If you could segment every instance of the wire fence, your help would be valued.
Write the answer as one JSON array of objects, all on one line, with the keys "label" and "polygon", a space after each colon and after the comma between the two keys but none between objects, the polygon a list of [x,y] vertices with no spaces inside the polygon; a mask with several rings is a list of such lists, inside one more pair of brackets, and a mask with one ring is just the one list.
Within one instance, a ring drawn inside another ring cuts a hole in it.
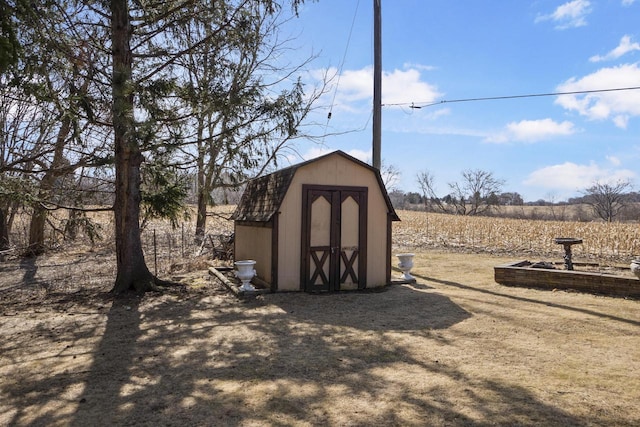
[{"label": "wire fence", "polygon": [[193,260],[216,260],[220,262],[228,262],[233,259],[233,233],[226,230],[212,230],[199,239],[195,237],[195,228],[183,223],[175,229],[153,228],[144,231],[141,236],[143,249],[148,266],[155,275],[167,273]]},{"label": "wire fence", "polygon": [[[196,260],[228,262],[233,257],[233,222],[229,218],[231,207],[221,207],[208,218],[206,232],[203,237],[197,238],[196,233],[195,221],[190,219],[183,221],[174,227],[167,221],[158,220],[150,222],[141,232],[141,243],[147,265],[155,275],[165,275]],[[115,235],[112,214],[94,215],[93,221],[96,226],[97,237],[80,231],[74,239],[70,239],[63,231],[64,219],[51,215],[45,233],[44,245],[46,253],[66,253],[71,254],[81,252],[106,254],[112,257],[115,265]],[[27,215],[16,218],[9,237],[10,247],[0,252],[0,261],[21,257],[29,252],[29,219]]]}]

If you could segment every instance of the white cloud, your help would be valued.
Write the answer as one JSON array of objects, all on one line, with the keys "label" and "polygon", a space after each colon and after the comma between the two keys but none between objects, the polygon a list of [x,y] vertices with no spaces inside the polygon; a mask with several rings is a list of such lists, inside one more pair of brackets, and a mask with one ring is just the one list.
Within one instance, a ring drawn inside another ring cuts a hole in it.
[{"label": "white cloud", "polygon": [[383,73],[382,90],[382,103],[387,104],[404,103],[411,101],[418,103],[431,103],[443,95],[437,91],[436,87],[420,80],[421,75],[418,69],[409,69],[404,71],[400,70],[395,70],[390,73],[387,72]]},{"label": "white cloud", "polygon": [[621,164],[621,160],[616,156],[606,156],[606,158],[609,162],[610,163],[615,166],[620,166]]},{"label": "white cloud", "polygon": [[635,1],[636,0],[622,0],[622,5],[624,6],[628,6],[632,5]]},{"label": "white cloud", "polygon": [[597,182],[606,183],[614,183],[621,180],[630,180],[635,177],[635,173],[627,169],[611,169],[603,168],[593,162],[588,165],[581,165],[570,162],[545,167],[532,172],[524,182],[525,185],[541,187],[551,191],[568,192],[573,192],[585,189]]},{"label": "white cloud", "polygon": [[344,71],[340,78],[337,96],[340,99],[341,103],[347,103],[371,98],[372,96],[373,69],[370,67],[369,67],[358,70],[348,70]]},{"label": "white cloud", "polygon": [[[421,74],[419,68],[415,67],[405,70],[394,70],[390,72],[383,72],[382,81],[382,103],[388,106],[393,106],[393,104],[413,102],[420,103],[428,103],[433,102],[442,95],[435,86],[421,80]],[[370,101],[373,95],[373,67],[366,67],[361,69],[344,71],[342,75],[333,81],[338,85],[334,104],[338,108],[353,111],[360,109],[369,111],[371,107]],[[361,104],[367,102],[366,107]]]},{"label": "white cloud", "polygon": [[575,128],[573,123],[566,121],[559,123],[549,118],[538,120],[523,120],[519,122],[510,122],[503,131],[495,135],[491,135],[485,139],[485,142],[501,143],[512,142],[528,142],[530,143],[548,139],[553,137],[570,135],[575,133]]},{"label": "white cloud", "polygon": [[558,6],[554,12],[550,14],[538,16],[534,22],[548,21],[552,21],[556,23],[556,28],[561,30],[570,28],[574,28],[584,26],[587,24],[586,17],[591,11],[591,3],[587,0],[574,0]]},{"label": "white cloud", "polygon": [[[626,128],[629,118],[640,115],[640,90],[624,90],[620,91],[613,91],[582,94],[560,95],[554,102],[568,110],[574,110],[592,120],[606,120],[611,119],[615,125],[621,128]],[[588,91],[637,87],[640,80],[640,69],[637,64],[626,64],[615,67],[604,68],[579,79],[571,78],[557,87],[557,92],[569,92]]]},{"label": "white cloud", "polygon": [[596,55],[588,59],[592,62],[597,62],[610,60],[614,60],[621,57],[625,54],[633,51],[640,50],[640,43],[632,43],[630,35],[626,35],[622,37],[618,46],[603,56],[599,55]]},{"label": "white cloud", "polygon": [[621,129],[626,129],[628,125],[629,117],[628,115],[618,115],[614,117],[613,116],[613,121],[616,127],[617,127]]},{"label": "white cloud", "polygon": [[403,64],[403,68],[406,69],[416,69],[422,71],[432,71],[438,69],[435,66],[419,64],[407,62]]}]

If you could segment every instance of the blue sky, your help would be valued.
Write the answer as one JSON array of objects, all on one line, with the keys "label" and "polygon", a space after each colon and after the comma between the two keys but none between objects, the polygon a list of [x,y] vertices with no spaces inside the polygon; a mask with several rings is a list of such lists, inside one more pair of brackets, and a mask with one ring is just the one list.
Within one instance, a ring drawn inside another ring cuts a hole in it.
[{"label": "blue sky", "polygon": [[[509,0],[382,0],[383,91],[382,130],[382,159],[402,172],[396,187],[405,191],[419,191],[415,175],[424,170],[433,174],[440,194],[449,193],[447,183],[458,181],[464,169],[482,169],[505,181],[504,191],[518,191],[527,202],[542,199],[560,201],[576,195],[597,181],[631,180],[637,190],[640,159],[640,90],[482,101],[450,102],[463,99],[640,87],[640,0],[513,1]],[[311,74],[317,76],[328,70],[333,77],[331,90],[319,100],[313,121],[320,124],[315,131],[333,134],[317,142],[298,142],[295,162],[340,149],[370,163],[372,134],[373,22],[373,0],[322,0],[306,3],[291,26],[299,55],[318,53]]]}]

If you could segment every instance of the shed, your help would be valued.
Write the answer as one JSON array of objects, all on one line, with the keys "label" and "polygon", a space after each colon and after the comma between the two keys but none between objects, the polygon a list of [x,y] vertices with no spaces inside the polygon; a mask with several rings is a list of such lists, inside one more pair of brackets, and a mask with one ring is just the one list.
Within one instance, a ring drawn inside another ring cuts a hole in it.
[{"label": "shed", "polygon": [[302,291],[313,292],[347,290],[381,287],[389,283],[391,275],[391,249],[392,221],[400,220],[391,203],[378,170],[340,150],[322,156],[249,181],[233,216],[235,233],[234,255],[236,260],[255,259],[257,276],[269,284],[272,291]]}]

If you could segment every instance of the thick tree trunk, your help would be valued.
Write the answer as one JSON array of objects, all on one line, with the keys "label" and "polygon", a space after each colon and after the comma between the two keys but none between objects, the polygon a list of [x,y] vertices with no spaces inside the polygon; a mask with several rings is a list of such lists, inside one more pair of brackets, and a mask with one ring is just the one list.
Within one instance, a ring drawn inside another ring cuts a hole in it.
[{"label": "thick tree trunk", "polygon": [[113,290],[114,294],[133,290],[141,292],[155,289],[154,283],[155,279],[146,265],[142,248],[139,222],[141,197],[140,190],[141,179],[140,168],[143,158],[135,135],[133,111],[134,103],[132,84],[132,54],[130,46],[131,26],[127,0],[115,0],[110,2],[112,17],[112,47],[113,67],[112,86],[113,104],[112,108],[114,132],[115,170],[115,203],[114,207],[117,266],[117,275]]},{"label": "thick tree trunk", "polygon": [[210,190],[208,185],[204,168],[204,150],[201,149],[198,158],[197,184],[198,207],[198,211],[196,214],[196,242],[199,244],[203,242],[205,237],[205,233],[207,229],[207,207],[209,204],[209,194]]},{"label": "thick tree trunk", "polygon": [[197,207],[196,228],[195,235],[196,241],[199,245],[203,241],[205,237],[206,225],[206,216],[208,203],[208,199],[207,194],[204,193],[204,188],[199,187],[198,191],[197,200]]},{"label": "thick tree trunk", "polygon": [[35,204],[32,215],[31,215],[29,231],[29,244],[27,250],[27,255],[32,256],[36,256],[42,254],[45,250],[45,246],[44,242],[45,238],[44,234],[47,216],[48,214],[47,210],[39,204]]},{"label": "thick tree trunk", "polygon": [[139,223],[140,205],[140,165],[143,159],[140,151],[127,149],[117,157],[116,166],[116,190],[114,211],[115,217],[116,237],[117,275],[113,290],[116,294],[132,290],[143,292],[155,289],[154,282],[154,277],[149,270],[146,264],[142,247]]},{"label": "thick tree trunk", "polygon": [[[209,196],[208,197],[205,179],[204,162],[204,148],[199,146],[199,153],[197,161],[197,213],[196,222],[195,239],[198,244],[202,243],[205,237],[206,225],[206,214]],[[202,137],[202,131],[200,127],[199,132],[199,141]]]}]

